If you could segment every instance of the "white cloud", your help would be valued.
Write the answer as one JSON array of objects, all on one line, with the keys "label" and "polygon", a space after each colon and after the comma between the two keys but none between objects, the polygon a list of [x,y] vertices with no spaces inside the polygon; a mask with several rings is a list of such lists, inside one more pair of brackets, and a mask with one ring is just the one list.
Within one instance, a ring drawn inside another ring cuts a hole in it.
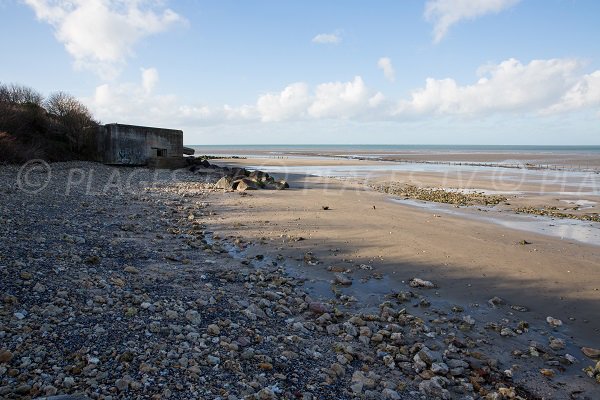
[{"label": "white cloud", "polygon": [[271,93],[260,96],[257,102],[257,110],[261,116],[261,120],[265,122],[286,120],[286,119],[302,117],[310,101],[308,85],[300,82],[294,83],[288,86],[280,93]]},{"label": "white cloud", "polygon": [[395,71],[392,64],[391,59],[387,57],[383,57],[378,60],[377,66],[378,64],[378,68],[382,69],[387,80],[391,82],[395,82]]},{"label": "white cloud", "polygon": [[313,43],[324,44],[339,44],[342,40],[341,36],[339,32],[335,32],[337,33],[328,33],[330,34],[325,33],[317,34],[312,40]]},{"label": "white cloud", "polygon": [[433,21],[434,25],[434,42],[439,43],[447,33],[451,26],[465,19],[474,19],[492,13],[498,13],[516,4],[521,0],[431,0],[426,3],[424,15],[428,21]]},{"label": "white cloud", "polygon": [[461,86],[452,78],[441,79],[427,78],[424,87],[413,91],[409,100],[400,101],[396,114],[480,114],[502,112],[512,112],[516,113],[537,112],[560,102],[562,97],[580,82],[582,78],[577,72],[581,66],[576,60],[566,59],[534,60],[527,64],[523,64],[512,58],[499,64],[486,66],[478,71],[483,75],[473,84]]},{"label": "white cloud", "polygon": [[585,75],[567,92],[562,97],[560,101],[544,111],[548,113],[569,111],[583,108],[594,107],[600,108],[600,69],[590,74]]},{"label": "white cloud", "polygon": [[159,78],[158,71],[154,68],[150,68],[146,69],[141,67],[142,75],[142,86],[144,90],[147,94],[151,93],[158,82]]},{"label": "white cloud", "polygon": [[378,93],[374,93],[367,88],[360,76],[356,76],[351,82],[336,82],[324,83],[317,86],[314,100],[308,108],[308,113],[311,117],[318,118],[340,118],[344,119],[359,116],[367,112],[371,106],[370,101],[375,97],[374,104],[377,104],[377,96],[383,96]]},{"label": "white cloud", "polygon": [[24,0],[24,2],[34,10],[37,18],[52,25],[55,30],[55,35],[75,61],[75,67],[92,70],[105,79],[115,78],[128,57],[132,55],[135,44],[145,37],[165,31],[174,25],[185,23],[183,18],[170,9],[162,7],[161,2],[153,0]]}]

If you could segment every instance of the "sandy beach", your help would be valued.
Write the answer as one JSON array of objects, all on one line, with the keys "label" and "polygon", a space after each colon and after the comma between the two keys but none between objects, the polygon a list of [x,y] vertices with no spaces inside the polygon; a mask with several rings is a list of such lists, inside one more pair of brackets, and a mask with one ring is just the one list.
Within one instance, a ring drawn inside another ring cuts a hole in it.
[{"label": "sandy beach", "polygon": [[[477,218],[467,218],[430,208],[424,208],[393,201],[394,197],[374,192],[367,187],[364,179],[341,179],[298,175],[287,175],[295,189],[290,192],[262,192],[254,194],[250,199],[233,196],[225,202],[233,212],[221,217],[220,229],[230,234],[235,234],[234,221],[244,225],[240,233],[257,239],[265,236],[274,243],[286,241],[279,236],[303,237],[308,240],[285,245],[307,250],[313,248],[328,260],[324,264],[344,264],[344,259],[373,265],[396,285],[415,276],[444,281],[441,291],[453,298],[482,303],[490,293],[507,299],[516,304],[526,304],[540,313],[540,320],[553,313],[568,321],[579,337],[598,342],[600,326],[594,315],[600,301],[600,242],[583,243],[502,226]],[[561,201],[545,193],[510,198],[511,206],[522,204],[554,204]],[[260,165],[263,170],[270,170],[266,160],[226,160],[229,165]],[[433,185],[440,175],[418,175],[420,185]],[[477,177],[468,183],[481,189],[496,183]],[[391,179],[416,181],[415,175],[403,175],[395,171]],[[540,187],[525,181],[519,189],[535,193]],[[441,176],[445,181],[443,186],[457,187],[458,181]],[[291,161],[294,166],[315,164],[309,159]],[[545,191],[561,190],[545,183]],[[385,180],[380,172],[374,175],[376,181]],[[600,199],[597,195],[585,197],[595,202]],[[588,210],[597,211],[597,202]],[[519,245],[525,239],[530,245]],[[509,207],[504,205],[505,213],[509,213]],[[324,204],[329,210],[321,210]]]}]

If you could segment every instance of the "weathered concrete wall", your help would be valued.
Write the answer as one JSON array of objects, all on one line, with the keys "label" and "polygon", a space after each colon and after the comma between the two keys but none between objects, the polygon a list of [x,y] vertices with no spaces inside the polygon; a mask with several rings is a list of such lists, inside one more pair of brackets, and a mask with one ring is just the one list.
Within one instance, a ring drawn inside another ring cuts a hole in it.
[{"label": "weathered concrete wall", "polygon": [[102,162],[109,164],[132,165],[159,165],[180,164],[183,159],[183,134],[182,130],[176,130],[128,125],[120,124],[107,124],[99,129],[97,150],[102,156]]}]

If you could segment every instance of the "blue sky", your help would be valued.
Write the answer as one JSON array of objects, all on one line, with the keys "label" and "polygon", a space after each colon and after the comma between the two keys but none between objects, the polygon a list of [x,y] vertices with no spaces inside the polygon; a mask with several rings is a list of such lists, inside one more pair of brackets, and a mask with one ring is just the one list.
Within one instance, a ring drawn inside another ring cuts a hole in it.
[{"label": "blue sky", "polygon": [[26,84],[46,94],[62,89],[80,98],[102,122],[134,123],[184,129],[186,144],[336,143],[483,144],[600,144],[600,24],[600,2],[592,0],[549,0],[299,1],[23,0],[0,0],[1,82]]}]

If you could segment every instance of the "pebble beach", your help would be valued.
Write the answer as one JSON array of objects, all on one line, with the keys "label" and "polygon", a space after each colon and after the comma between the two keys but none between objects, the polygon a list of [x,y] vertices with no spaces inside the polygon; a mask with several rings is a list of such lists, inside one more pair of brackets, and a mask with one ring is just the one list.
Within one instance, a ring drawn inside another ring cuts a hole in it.
[{"label": "pebble beach", "polygon": [[[573,344],[560,319],[551,317],[541,324],[527,321],[527,308],[493,296],[482,306],[491,311],[486,316],[470,314],[470,305],[440,300],[438,289],[444,282],[414,277],[384,294],[378,304],[365,308],[344,290],[357,281],[353,269],[373,275],[369,265],[341,268],[319,259],[317,246],[287,255],[268,241],[244,234],[241,223],[235,236],[220,234],[215,223],[238,198],[250,204],[256,196],[218,188],[219,173],[118,168],[92,163],[51,163],[51,176],[32,172],[25,183],[20,168],[7,166],[0,169],[4,189],[0,195],[0,397],[9,399],[62,397],[100,399],[139,398],[268,399],[593,399],[600,395],[598,350]],[[324,296],[309,285],[320,274],[312,271],[319,265],[327,272],[334,295]],[[515,314],[513,319],[499,318],[499,309]],[[288,264],[303,265],[303,273],[287,268]],[[295,197],[292,190],[277,195]]]}]

